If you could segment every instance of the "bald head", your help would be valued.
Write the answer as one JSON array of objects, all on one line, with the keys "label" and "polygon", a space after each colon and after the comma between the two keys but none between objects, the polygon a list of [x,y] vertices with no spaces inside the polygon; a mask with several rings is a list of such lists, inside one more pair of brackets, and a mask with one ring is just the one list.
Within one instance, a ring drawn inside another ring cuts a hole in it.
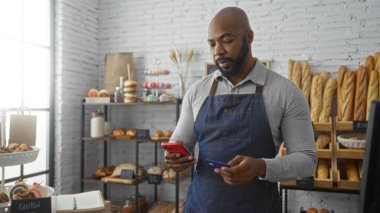
[{"label": "bald head", "polygon": [[246,14],[245,11],[237,7],[227,7],[222,9],[214,16],[214,17],[210,23],[209,28],[210,30],[215,28],[213,27],[218,26],[222,26],[227,27],[234,31],[239,33],[243,33],[247,31],[251,31],[250,23]]}]

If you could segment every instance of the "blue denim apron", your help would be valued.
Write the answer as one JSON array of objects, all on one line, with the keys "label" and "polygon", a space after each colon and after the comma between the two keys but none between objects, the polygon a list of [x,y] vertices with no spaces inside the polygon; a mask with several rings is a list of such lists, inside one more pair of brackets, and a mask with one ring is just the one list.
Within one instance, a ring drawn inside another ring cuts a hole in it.
[{"label": "blue denim apron", "polygon": [[258,158],[274,158],[276,154],[271,130],[266,112],[262,94],[263,86],[256,86],[256,94],[232,95],[220,95],[214,96],[217,87],[218,81],[214,80],[209,95],[204,102],[201,107],[195,122],[194,128],[199,146],[199,157],[194,178],[189,188],[184,212],[189,213],[220,213],[224,212],[229,213],[241,212],[248,213],[281,213],[281,202],[278,190],[277,183],[260,180],[257,178],[246,184],[231,186],[226,184],[221,176],[213,171],[213,168],[207,164],[206,159],[224,162],[228,162],[237,155],[243,155]]}]

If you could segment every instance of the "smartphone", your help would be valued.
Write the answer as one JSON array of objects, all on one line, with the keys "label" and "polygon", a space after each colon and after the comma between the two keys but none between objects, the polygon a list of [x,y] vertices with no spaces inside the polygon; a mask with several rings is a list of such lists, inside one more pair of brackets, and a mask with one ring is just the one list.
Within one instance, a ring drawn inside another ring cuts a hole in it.
[{"label": "smartphone", "polygon": [[225,163],[212,160],[206,159],[206,160],[208,164],[209,165],[214,168],[216,168],[220,169],[222,167],[231,167],[231,165]]},{"label": "smartphone", "polygon": [[165,142],[161,143],[161,145],[167,152],[171,154],[175,153],[179,153],[182,157],[191,155],[190,154],[190,153],[186,147],[181,144],[183,143],[179,142]]}]

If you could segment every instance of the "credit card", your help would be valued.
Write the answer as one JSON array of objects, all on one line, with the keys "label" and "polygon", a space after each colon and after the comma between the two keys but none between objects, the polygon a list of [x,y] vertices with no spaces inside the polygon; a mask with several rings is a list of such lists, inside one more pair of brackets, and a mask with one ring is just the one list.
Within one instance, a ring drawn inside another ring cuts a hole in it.
[{"label": "credit card", "polygon": [[207,159],[206,162],[207,160],[208,165],[214,168],[218,168],[220,169],[222,167],[231,167],[230,165],[225,163],[212,160]]}]

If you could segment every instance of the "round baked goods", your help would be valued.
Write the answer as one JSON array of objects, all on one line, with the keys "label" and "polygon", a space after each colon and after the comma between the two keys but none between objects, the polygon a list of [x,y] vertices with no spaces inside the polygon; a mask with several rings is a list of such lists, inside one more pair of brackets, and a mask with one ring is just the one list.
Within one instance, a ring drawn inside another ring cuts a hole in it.
[{"label": "round baked goods", "polygon": [[149,174],[158,175],[162,175],[163,171],[163,168],[159,166],[153,166],[155,167],[150,167],[147,172]]},{"label": "round baked goods", "polygon": [[163,132],[160,130],[156,130],[158,131],[155,131],[153,136],[156,137],[163,137]]},{"label": "round baked goods", "polygon": [[137,132],[138,131],[134,128],[133,128],[129,130],[128,130],[126,134],[128,137],[133,138],[136,136]]},{"label": "round baked goods", "polygon": [[125,136],[126,132],[126,130],[122,128],[116,128],[115,130],[114,128],[113,135],[114,136],[116,137]]},{"label": "round baked goods", "polygon": [[163,179],[166,180],[174,180],[176,176],[176,172],[172,169],[171,168],[169,169],[164,171],[163,174]]},{"label": "round baked goods", "polygon": [[0,203],[9,202],[9,198],[7,194],[3,192],[1,192],[0,195]]},{"label": "round baked goods", "polygon": [[94,173],[93,176],[99,178],[109,176],[112,174],[115,168],[115,166],[111,166],[109,167],[105,167],[97,168]]},{"label": "round baked goods", "polygon": [[137,90],[137,88],[135,87],[126,87],[125,89],[124,87],[124,92],[127,93],[132,92],[136,92]]},{"label": "round baked goods", "polygon": [[164,137],[171,137],[173,132],[169,130],[163,132]]},{"label": "round baked goods", "polygon": [[[111,176],[112,177],[119,177],[121,175],[121,171],[125,169],[128,170],[134,170],[135,175],[136,173],[136,164],[134,163],[122,163],[115,167],[115,168]],[[146,175],[146,171],[143,167],[139,166],[138,167],[138,173],[137,171],[138,177],[144,177],[142,176]]]},{"label": "round baked goods", "polygon": [[308,208],[306,212],[307,213],[318,213],[316,208]]},{"label": "round baked goods", "polygon": [[126,80],[124,83],[124,87],[126,88],[133,87],[137,87],[137,83],[138,84],[136,81],[132,80]]},{"label": "round baked goods", "polygon": [[103,89],[99,91],[99,96],[102,97],[109,97],[109,94],[107,90]]},{"label": "round baked goods", "polygon": [[125,93],[124,96],[124,102],[127,103],[134,103],[138,101],[138,96],[136,94],[132,93]]}]

